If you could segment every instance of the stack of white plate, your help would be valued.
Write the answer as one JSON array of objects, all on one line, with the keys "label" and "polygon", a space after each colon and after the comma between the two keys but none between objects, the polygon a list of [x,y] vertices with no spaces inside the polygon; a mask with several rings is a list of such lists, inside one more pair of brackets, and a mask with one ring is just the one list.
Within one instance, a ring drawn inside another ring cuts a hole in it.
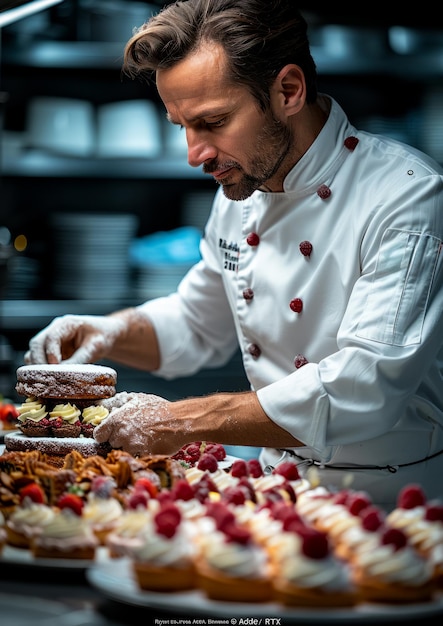
[{"label": "stack of white plate", "polygon": [[421,142],[420,148],[438,161],[443,164],[443,87],[436,84],[425,93],[422,104],[422,124],[420,142]]},{"label": "stack of white plate", "polygon": [[6,284],[5,295],[6,299],[27,299],[31,297],[37,289],[40,278],[40,265],[37,260],[20,254],[16,254],[9,259],[8,266],[8,275]]},{"label": "stack of white plate", "polygon": [[130,214],[102,214],[60,213],[52,216],[53,244],[53,252],[55,256],[53,291],[58,297],[78,299],[117,299],[128,295],[130,284],[129,247],[137,226],[137,217]]},{"label": "stack of white plate", "polygon": [[178,285],[183,277],[191,266],[188,264],[176,264],[172,265],[162,264],[151,264],[138,269],[136,291],[135,295],[142,299],[151,299],[168,295],[176,291]]}]

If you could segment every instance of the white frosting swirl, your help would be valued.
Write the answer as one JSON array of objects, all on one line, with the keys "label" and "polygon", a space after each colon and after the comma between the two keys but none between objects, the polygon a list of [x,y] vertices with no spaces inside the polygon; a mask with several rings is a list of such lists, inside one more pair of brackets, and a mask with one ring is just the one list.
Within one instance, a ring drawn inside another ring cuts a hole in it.
[{"label": "white frosting swirl", "polygon": [[135,510],[129,510],[125,511],[118,521],[113,534],[121,537],[122,538],[132,538],[140,535],[142,531],[148,523],[149,519],[149,516],[146,510],[140,509]]},{"label": "white frosting swirl", "polygon": [[254,543],[242,544],[226,540],[223,533],[216,531],[216,532],[203,538],[201,543],[202,555],[210,567],[221,572],[225,576],[250,579],[262,578],[266,575],[267,567],[267,556],[265,552],[261,547]]},{"label": "white frosting swirl", "polygon": [[354,565],[360,572],[364,572],[364,577],[375,578],[390,583],[394,583],[405,584],[411,586],[420,586],[426,583],[431,579],[432,573],[432,566],[429,561],[419,556],[413,548],[408,545],[402,548],[398,549],[389,544],[375,546],[371,541],[370,544],[361,547],[355,554]]},{"label": "white frosting swirl", "polygon": [[159,566],[180,567],[188,566],[192,562],[195,550],[193,542],[190,539],[190,533],[186,529],[186,521],[181,522],[174,535],[170,538],[158,533],[151,519],[142,529],[140,534],[141,544],[134,556],[137,561],[146,562]]},{"label": "white frosting swirl", "polygon": [[134,510],[126,510],[119,519],[114,529],[106,538],[106,545],[117,554],[131,557],[139,551],[143,541],[143,530],[148,523],[149,519],[148,512],[144,509],[140,509]]},{"label": "white frosting swirl", "polygon": [[98,542],[93,533],[90,527],[86,524],[85,520],[68,509],[64,509],[56,514],[52,520],[42,528],[41,534],[36,538],[36,542],[40,545],[50,548],[52,547],[67,552],[78,547],[97,546]]},{"label": "white frosting swirl", "polygon": [[311,488],[311,484],[308,480],[301,478],[292,481],[288,480],[281,474],[274,473],[272,474],[265,474],[251,481],[255,490],[263,492],[272,489],[277,489],[284,486],[286,482],[293,488],[296,495],[300,494]]},{"label": "white frosting swirl", "polygon": [[430,554],[433,549],[439,545],[443,545],[443,524],[438,521],[425,520],[425,508],[420,506],[412,509],[395,509],[387,516],[387,522],[392,526],[403,530],[408,537],[410,542],[415,548],[424,553]]},{"label": "white frosting swirl", "polygon": [[302,542],[300,537],[295,533],[282,532],[271,540],[270,547],[279,577],[284,579],[291,584],[303,588],[320,588],[327,592],[347,590],[350,586],[348,568],[331,554],[319,559],[310,558],[304,555],[301,549]]},{"label": "white frosting swirl", "polygon": [[91,424],[95,426],[99,425],[103,420],[107,418],[109,414],[109,410],[103,406],[92,405],[85,408],[82,413],[82,421],[87,424]]},{"label": "white frosting swirl", "polygon": [[7,523],[10,527],[28,537],[33,536],[40,532],[43,527],[51,522],[55,516],[55,511],[50,507],[44,504],[32,502],[16,508],[11,515]]},{"label": "white frosting swirl", "polygon": [[248,527],[254,538],[257,542],[263,545],[268,544],[271,539],[282,532],[282,525],[281,521],[274,518],[268,509],[264,508],[251,515],[248,522]]},{"label": "white frosting swirl", "polygon": [[121,516],[123,512],[123,508],[118,500],[114,498],[100,498],[91,493],[83,510],[83,517],[85,521],[97,530],[103,528],[114,525]]},{"label": "white frosting swirl", "polygon": [[80,410],[75,406],[70,403],[64,404],[57,404],[49,413],[49,419],[54,420],[60,417],[66,422],[70,424],[75,424],[78,420],[81,414]]},{"label": "white frosting swirl", "polygon": [[309,491],[305,491],[298,496],[296,503],[296,511],[308,522],[315,524],[324,506],[331,501],[332,497],[330,493],[325,488],[320,486]]},{"label": "white frosting swirl", "polygon": [[45,406],[33,398],[27,398],[25,402],[18,408],[18,414],[19,412],[18,420],[23,423],[28,420],[35,422],[39,422],[48,415]]}]

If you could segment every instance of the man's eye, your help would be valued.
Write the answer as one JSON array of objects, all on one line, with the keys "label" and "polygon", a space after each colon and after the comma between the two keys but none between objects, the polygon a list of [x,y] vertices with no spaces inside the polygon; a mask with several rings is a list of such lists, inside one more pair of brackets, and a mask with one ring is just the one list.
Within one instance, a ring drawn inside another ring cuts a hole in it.
[{"label": "man's eye", "polygon": [[225,122],[225,118],[223,118],[218,120],[209,122],[210,121],[205,122],[206,126],[211,127],[219,127],[223,126]]}]

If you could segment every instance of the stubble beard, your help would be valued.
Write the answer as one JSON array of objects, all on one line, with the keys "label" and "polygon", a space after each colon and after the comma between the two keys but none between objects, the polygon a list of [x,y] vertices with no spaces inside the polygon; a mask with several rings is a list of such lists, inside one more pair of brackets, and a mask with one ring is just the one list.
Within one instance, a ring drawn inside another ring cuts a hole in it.
[{"label": "stubble beard", "polygon": [[289,128],[271,114],[257,138],[254,150],[255,154],[250,159],[250,172],[244,170],[237,161],[219,163],[215,162],[206,164],[202,167],[205,173],[210,173],[219,169],[233,168],[242,174],[239,182],[232,182],[229,176],[217,183],[222,185],[224,195],[229,199],[236,201],[244,200],[251,196],[256,190],[262,187],[266,187],[266,182],[276,175],[286,157],[291,151],[293,144],[293,137]]}]

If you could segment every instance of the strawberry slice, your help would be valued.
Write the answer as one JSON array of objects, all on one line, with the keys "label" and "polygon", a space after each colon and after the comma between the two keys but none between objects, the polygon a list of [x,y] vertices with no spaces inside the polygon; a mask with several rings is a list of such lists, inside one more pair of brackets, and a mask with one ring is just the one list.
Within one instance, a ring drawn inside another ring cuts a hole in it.
[{"label": "strawberry slice", "polygon": [[138,490],[145,491],[150,497],[155,498],[158,492],[157,486],[153,483],[146,477],[139,477],[134,484],[134,488],[137,492]]},{"label": "strawberry slice", "polygon": [[19,490],[20,501],[22,502],[26,498],[30,499],[33,503],[41,504],[45,503],[46,499],[45,494],[41,486],[36,483],[31,483]]},{"label": "strawberry slice", "polygon": [[57,505],[60,510],[66,509],[70,509],[75,515],[81,516],[84,505],[84,501],[80,497],[76,495],[71,493],[67,493],[60,496],[57,502]]}]

